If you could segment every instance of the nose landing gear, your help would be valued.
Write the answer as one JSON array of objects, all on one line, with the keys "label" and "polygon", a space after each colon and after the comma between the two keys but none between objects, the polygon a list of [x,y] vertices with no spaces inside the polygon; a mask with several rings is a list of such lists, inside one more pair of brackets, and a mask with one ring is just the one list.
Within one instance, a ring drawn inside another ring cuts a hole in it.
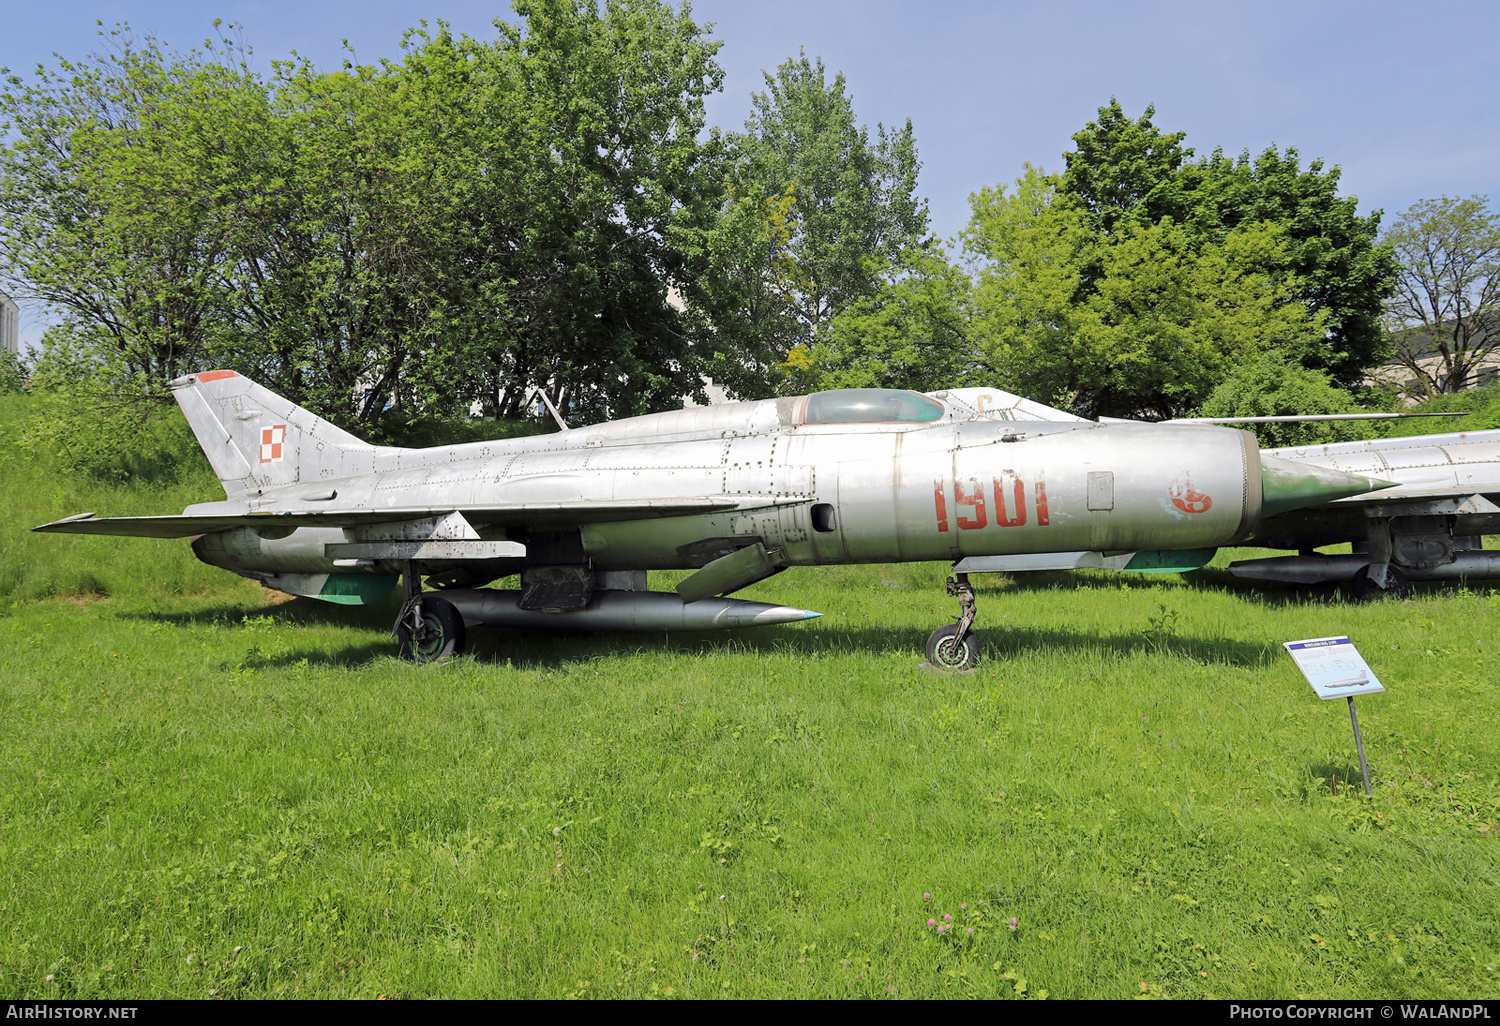
[{"label": "nose landing gear", "polygon": [[926,650],[929,664],[940,669],[951,671],[971,669],[977,665],[980,652],[979,638],[970,630],[976,615],[975,597],[966,574],[961,573],[947,579],[946,586],[948,595],[958,598],[961,604],[961,615],[957,623],[939,628],[928,639]]}]

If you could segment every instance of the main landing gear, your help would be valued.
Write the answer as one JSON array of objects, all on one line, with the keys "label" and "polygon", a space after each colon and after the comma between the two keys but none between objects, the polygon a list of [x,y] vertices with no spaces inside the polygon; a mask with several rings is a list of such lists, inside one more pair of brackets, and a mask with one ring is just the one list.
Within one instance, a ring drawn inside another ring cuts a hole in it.
[{"label": "main landing gear", "polygon": [[980,652],[979,638],[970,630],[976,615],[975,597],[966,574],[961,573],[947,579],[946,586],[948,595],[958,598],[961,604],[961,615],[957,623],[939,628],[929,637],[926,650],[929,663],[936,668],[951,671],[966,670],[977,666]]},{"label": "main landing gear", "polygon": [[1406,574],[1393,565],[1387,563],[1382,565],[1370,564],[1361,567],[1352,578],[1352,591],[1355,601],[1367,601],[1379,598],[1389,598],[1404,599],[1409,597],[1411,588],[1409,579]]},{"label": "main landing gear", "polygon": [[419,663],[434,662],[463,652],[466,642],[466,630],[462,617],[450,602],[435,595],[424,595],[421,588],[421,576],[413,563],[408,562],[403,578],[406,597],[392,632],[398,639],[400,658]]}]

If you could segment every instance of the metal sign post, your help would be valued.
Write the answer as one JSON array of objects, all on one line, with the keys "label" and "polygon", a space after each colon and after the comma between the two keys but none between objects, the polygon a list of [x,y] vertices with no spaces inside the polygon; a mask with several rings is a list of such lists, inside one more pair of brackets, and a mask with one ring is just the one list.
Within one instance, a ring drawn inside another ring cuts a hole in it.
[{"label": "metal sign post", "polygon": [[1363,748],[1353,696],[1349,696],[1347,700],[1362,771],[1365,793],[1371,797],[1371,791],[1368,768]]},{"label": "metal sign post", "polygon": [[1385,690],[1346,635],[1284,643],[1285,647],[1320,699],[1327,700],[1343,697],[1347,699],[1367,797],[1372,795],[1368,768],[1354,704],[1354,695],[1381,693]]}]

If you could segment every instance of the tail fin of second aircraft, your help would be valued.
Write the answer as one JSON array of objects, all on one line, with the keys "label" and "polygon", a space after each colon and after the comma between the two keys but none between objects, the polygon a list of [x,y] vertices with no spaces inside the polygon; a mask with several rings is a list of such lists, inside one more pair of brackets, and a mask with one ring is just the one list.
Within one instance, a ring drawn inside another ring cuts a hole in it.
[{"label": "tail fin of second aircraft", "polygon": [[390,450],[368,444],[233,371],[219,370],[184,376],[170,383],[178,402],[230,499],[267,489],[296,484],[312,484],[374,471],[376,454]]}]

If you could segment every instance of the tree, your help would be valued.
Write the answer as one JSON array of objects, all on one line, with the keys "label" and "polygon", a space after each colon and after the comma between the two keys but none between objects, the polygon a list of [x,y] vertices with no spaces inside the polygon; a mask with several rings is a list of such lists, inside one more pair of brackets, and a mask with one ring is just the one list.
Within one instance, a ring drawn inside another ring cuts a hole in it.
[{"label": "tree", "polygon": [[254,236],[270,244],[250,257],[247,276],[274,301],[256,305],[245,335],[277,348],[268,363],[297,378],[283,384],[290,398],[307,394],[303,368],[317,369],[309,383],[329,396],[357,394],[361,417],[374,421],[386,408],[454,413],[477,401],[489,412],[514,417],[533,386],[541,386],[576,420],[596,420],[666,409],[701,389],[701,346],[693,325],[666,300],[671,288],[692,295],[697,286],[691,251],[718,209],[716,176],[705,171],[716,144],[699,142],[704,96],[719,86],[716,47],[687,16],[653,0],[619,0],[603,6],[568,0],[527,0],[493,45],[438,33],[413,32],[403,62],[322,74],[305,64],[281,64],[275,91],[287,135],[274,178],[285,183]]},{"label": "tree", "polygon": [[876,293],[856,300],[832,319],[824,333],[810,345],[794,346],[783,368],[788,375],[787,388],[798,393],[837,388],[860,387],[904,388],[925,391],[981,383],[990,378],[971,339],[970,280],[961,268],[949,264],[940,250],[923,248],[908,253],[883,273]]},{"label": "tree", "polygon": [[107,35],[113,51],[77,62],[62,60],[57,71],[39,69],[32,84],[10,74],[0,95],[0,115],[12,140],[0,149],[0,269],[7,291],[33,299],[63,313],[68,334],[94,348],[112,367],[113,388],[165,402],[165,382],[200,363],[226,316],[223,293],[215,287],[230,259],[234,230],[232,210],[245,184],[234,163],[243,141],[238,126],[265,108],[266,96],[247,66],[247,53],[226,41],[220,49],[168,55],[153,38],[134,43],[123,29]]},{"label": "tree", "polygon": [[909,252],[905,264],[887,268],[879,291],[850,305],[813,344],[794,348],[786,364],[795,388],[874,384],[931,389],[954,384],[991,384],[1090,416],[1167,418],[1192,413],[1231,369],[1264,353],[1300,354],[1324,336],[1327,315],[1296,298],[1300,280],[1284,271],[1287,247],[1283,228],[1269,221],[1242,225],[1213,242],[1166,215],[1158,221],[1121,215],[1110,232],[1100,231],[1094,210],[1062,189],[1059,179],[1029,167],[1012,192],[1001,186],[974,195],[973,216],[964,237],[973,279],[932,251]]},{"label": "tree", "polygon": [[1108,105],[1098,109],[1098,117],[1073,136],[1076,149],[1063,155],[1065,168],[1058,185],[1059,191],[1076,198],[1095,231],[1111,233],[1123,218],[1155,223],[1165,216],[1183,222],[1191,204],[1183,197],[1182,169],[1194,151],[1180,145],[1186,133],[1163,134],[1153,123],[1154,106],[1148,106],[1139,119],[1130,120],[1114,97]]},{"label": "tree", "polygon": [[1002,187],[979,192],[964,243],[978,264],[974,293],[975,343],[998,384],[1021,394],[1063,405],[1085,415],[1177,417],[1195,409],[1230,368],[1263,352],[1297,350],[1323,333],[1324,317],[1296,299],[1297,278],[1267,274],[1263,268],[1279,266],[1285,242],[1280,228],[1271,222],[1248,225],[1226,234],[1220,243],[1205,240],[1172,219],[1118,218],[1113,232],[1096,232],[1093,210],[1061,189],[1059,180],[1030,167],[1010,195]]},{"label": "tree", "polygon": [[[1338,196],[1339,171],[1314,160],[1304,171],[1295,148],[1280,152],[1273,146],[1253,160],[1247,152],[1232,160],[1216,149],[1209,157],[1193,161],[1193,149],[1183,147],[1184,133],[1165,134],[1153,123],[1154,108],[1148,106],[1140,119],[1129,119],[1115,99],[1074,137],[1076,149],[1064,155],[1066,168],[1058,189],[1079,201],[1092,229],[1107,236],[1129,224],[1156,224],[1169,217],[1189,233],[1189,239],[1221,244],[1229,233],[1264,221],[1281,228],[1283,245],[1263,273],[1298,281],[1290,297],[1325,316],[1325,336],[1308,336],[1296,358],[1304,366],[1326,370],[1345,387],[1358,387],[1369,369],[1384,359],[1386,339],[1379,322],[1383,299],[1391,289],[1395,266],[1389,247],[1378,240],[1379,212],[1360,218],[1355,198]],[[1099,270],[1096,265],[1086,269],[1085,283]]]},{"label": "tree", "polygon": [[[1029,167],[1011,192],[1001,186],[977,192],[963,245],[971,263],[972,285],[961,311],[941,323],[963,325],[963,336],[940,327],[936,335],[959,347],[945,366],[966,368],[966,375],[1091,416],[1168,417],[1191,413],[1232,369],[1274,352],[1300,366],[1325,370],[1342,384],[1357,386],[1385,344],[1374,315],[1389,284],[1390,251],[1374,239],[1379,217],[1358,218],[1354,200],[1337,196],[1338,169],[1326,172],[1318,161],[1302,170],[1296,151],[1267,150],[1259,159],[1194,158],[1181,133],[1165,133],[1153,122],[1154,108],[1131,120],[1114,100],[1077,135],[1060,177]],[[816,343],[793,351],[801,380],[840,380],[856,370],[836,366],[837,357],[892,382],[920,341],[911,331],[894,288],[903,276],[887,270],[885,284],[857,310],[889,319],[861,322],[869,335],[861,345]]]},{"label": "tree", "polygon": [[795,345],[812,345],[840,312],[879,289],[881,271],[925,238],[928,224],[927,205],[914,194],[920,165],[910,120],[900,131],[878,126],[873,143],[867,129],[858,126],[842,73],[829,82],[821,60],[811,61],[803,54],[765,75],[767,92],[752,95],[754,109],[743,133],[730,136],[734,169],[719,232],[713,244],[716,269],[708,314],[718,338],[715,376],[738,395],[758,395],[767,392],[773,366],[784,362]]},{"label": "tree", "polygon": [[474,402],[510,414],[536,384],[584,421],[664,409],[701,390],[707,329],[667,301],[672,291],[701,300],[705,246],[724,204],[716,138],[700,141],[704,96],[720,87],[715,43],[682,11],[655,0],[520,0],[516,20],[492,44],[425,30],[408,33],[403,60],[323,72],[300,60],[279,61],[266,80],[248,71],[246,52],[225,41],[181,56],[117,31],[115,54],[40,72],[32,84],[11,75],[0,101],[12,139],[0,151],[0,234],[11,288],[68,315],[52,337],[63,365],[82,366],[115,397],[131,389],[162,399],[166,379],[214,364],[243,370],[335,422],[378,435],[381,418],[458,415]]},{"label": "tree", "polygon": [[1102,249],[1102,273],[1095,290],[1074,313],[1071,367],[1090,412],[1117,415],[1180,416],[1194,409],[1231,368],[1266,351],[1286,351],[1322,334],[1323,319],[1289,296],[1290,287],[1260,270],[1283,245],[1278,226],[1265,222],[1229,234],[1222,245],[1194,243],[1190,232],[1167,218],[1152,226],[1132,226]]},{"label": "tree", "polygon": [[806,348],[810,334],[786,296],[795,290],[797,267],[790,245],[797,214],[795,192],[790,188],[778,195],[744,196],[731,186],[716,226],[703,238],[701,287],[689,312],[712,340],[711,374],[734,396],[759,397],[775,392],[780,366],[800,346]]},{"label": "tree", "polygon": [[1388,325],[1396,340],[1396,358],[1414,377],[1413,392],[1422,397],[1457,391],[1473,385],[1478,371],[1500,345],[1500,217],[1488,210],[1488,198],[1476,195],[1466,199],[1445,197],[1414,203],[1384,236],[1399,261],[1396,290],[1386,307]]},{"label": "tree", "polygon": [[668,300],[677,291],[691,308],[704,306],[704,253],[724,197],[719,142],[713,135],[701,142],[705,96],[719,89],[723,73],[713,58],[719,46],[689,16],[657,0],[608,0],[601,14],[593,0],[525,0],[516,7],[526,27],[507,27],[496,53],[496,86],[485,96],[484,119],[507,128],[485,136],[482,167],[514,167],[515,188],[490,192],[493,204],[525,203],[515,234],[477,232],[479,261],[512,282],[498,327],[514,340],[495,363],[496,382],[513,397],[526,382],[547,385],[587,420],[666,410],[686,395],[701,394],[708,330]]},{"label": "tree", "polygon": [[[446,414],[462,408],[454,384],[463,378],[452,354],[472,349],[471,333],[442,316],[457,258],[452,236],[458,206],[454,194],[462,181],[436,134],[446,127],[445,106],[464,95],[450,80],[439,87],[407,65],[350,66],[324,74],[302,60],[275,63],[270,116],[254,128],[259,147],[243,169],[257,185],[237,210],[235,259],[223,286],[232,297],[233,325],[215,348],[215,362],[238,368],[298,402],[367,433],[389,412]],[[427,48],[459,49],[445,34]],[[433,373],[446,355],[449,374]]]},{"label": "tree", "polygon": [[1057,178],[1029,165],[1010,194],[1003,184],[971,195],[972,216],[963,237],[966,252],[975,263],[974,312],[976,341],[984,350],[996,384],[1040,401],[1071,405],[1081,399],[1087,406],[1086,385],[1071,368],[1072,318],[1075,304],[1084,293],[1085,269],[1095,261],[1096,235],[1089,229],[1085,211],[1072,198],[1059,198]]},{"label": "tree", "polygon": [[[1351,393],[1334,385],[1326,373],[1305,369],[1278,353],[1267,353],[1258,360],[1235,368],[1214,389],[1199,411],[1205,417],[1253,417],[1333,414],[1368,412],[1368,407],[1362,407]],[[1263,447],[1322,444],[1361,439],[1369,433],[1368,423],[1361,421],[1335,421],[1331,422],[1293,422],[1243,425],[1255,433]]]},{"label": "tree", "polygon": [[1356,197],[1338,196],[1340,171],[1315,160],[1301,170],[1297,150],[1269,148],[1253,160],[1247,152],[1232,161],[1216,149],[1209,157],[1185,168],[1184,177],[1197,200],[1193,215],[1201,230],[1216,238],[1250,223],[1273,222],[1281,228],[1285,246],[1278,265],[1265,267],[1267,273],[1297,279],[1294,297],[1325,317],[1325,335],[1310,339],[1295,358],[1304,367],[1324,370],[1342,387],[1359,392],[1370,369],[1387,359],[1388,341],[1380,320],[1384,299],[1392,291],[1396,264],[1390,246],[1379,239],[1380,210],[1361,218]]}]

